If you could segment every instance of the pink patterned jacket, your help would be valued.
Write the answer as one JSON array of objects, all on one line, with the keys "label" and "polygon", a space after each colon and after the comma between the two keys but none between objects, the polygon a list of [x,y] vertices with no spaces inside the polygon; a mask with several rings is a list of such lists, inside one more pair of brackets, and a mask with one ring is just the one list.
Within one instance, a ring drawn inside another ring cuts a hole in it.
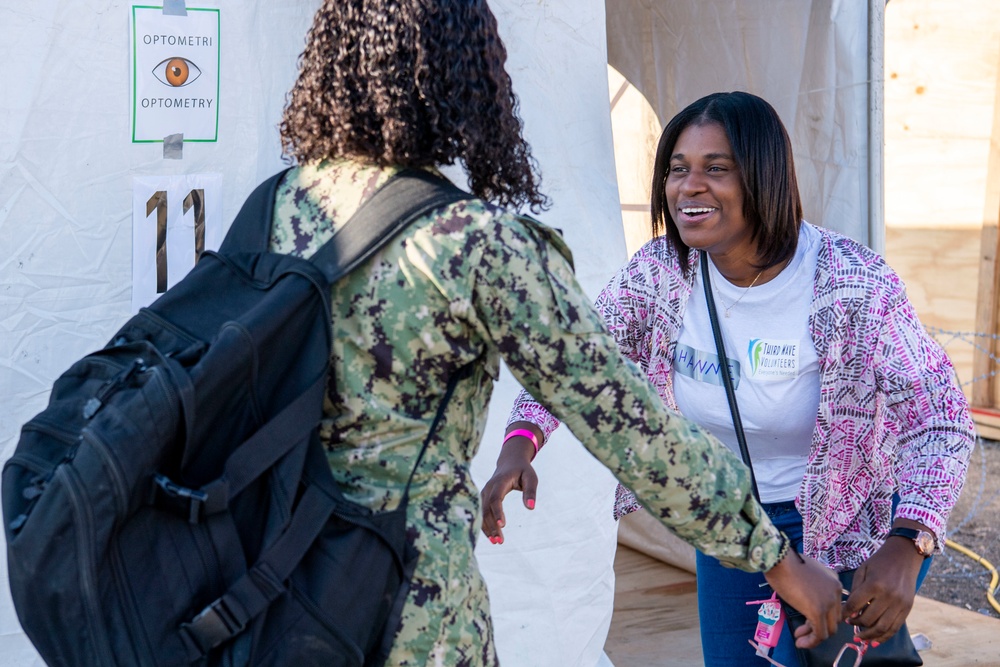
[{"label": "pink patterned jacket", "polygon": [[[804,519],[803,551],[838,570],[857,568],[878,549],[890,529],[892,496],[897,487],[901,498],[896,516],[922,522],[934,531],[939,547],[944,541],[948,516],[962,489],[975,434],[966,398],[957,384],[952,365],[941,347],[927,334],[906,296],[902,281],[878,254],[846,237],[821,228],[822,240],[814,283],[809,325],[819,360],[821,395],[806,473],[795,502]],[[643,246],[600,294],[595,304],[625,356],[641,367],[667,406],[678,411],[673,391],[671,362],[697,266],[697,253],[690,253],[690,271],[682,272],[677,254],[662,236]],[[510,421],[525,420],[539,425],[547,437],[560,423],[523,391],[511,414]],[[639,508],[632,493],[620,487],[615,517]]]}]

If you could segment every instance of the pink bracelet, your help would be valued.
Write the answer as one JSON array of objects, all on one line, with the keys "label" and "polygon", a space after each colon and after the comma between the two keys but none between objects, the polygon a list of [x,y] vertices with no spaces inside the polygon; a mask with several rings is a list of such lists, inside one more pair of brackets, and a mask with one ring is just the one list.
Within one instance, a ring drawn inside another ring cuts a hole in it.
[{"label": "pink bracelet", "polygon": [[[535,433],[527,429],[515,429],[506,435],[503,444],[512,438],[520,436],[530,440],[534,447],[535,455],[539,452],[540,446]],[[533,454],[532,458],[534,458]]]}]

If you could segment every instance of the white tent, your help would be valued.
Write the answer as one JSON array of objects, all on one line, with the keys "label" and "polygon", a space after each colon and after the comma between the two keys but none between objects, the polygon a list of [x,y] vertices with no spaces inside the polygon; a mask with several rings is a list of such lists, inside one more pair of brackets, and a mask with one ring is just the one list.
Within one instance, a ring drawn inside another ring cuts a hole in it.
[{"label": "white tent", "polygon": [[[138,50],[130,30],[134,4],[113,0],[55,0],[28,4],[5,0],[0,6],[0,327],[0,386],[6,407],[0,414],[0,450],[4,459],[13,452],[20,426],[43,407],[53,380],[77,358],[101,346],[132,312],[135,203],[148,183],[195,177],[212,186],[220,220],[229,221],[252,186],[281,166],[276,126],[316,0],[196,1],[186,9],[217,9],[216,139],[182,142],[135,143],[130,64]],[[594,294],[626,257],[614,151],[606,64],[610,61],[642,93],[662,120],[700,95],[717,90],[747,89],[771,100],[792,132],[808,218],[878,245],[881,222],[879,119],[881,0],[870,4],[819,0],[609,0],[607,8],[600,0],[492,0],[510,56],[508,68],[519,96],[526,132],[554,205],[543,220],[563,230],[575,254],[580,281]],[[537,462],[542,482],[536,511],[527,513],[513,496],[508,503],[507,542],[499,547],[482,540],[476,552],[490,587],[500,659],[510,666],[600,664],[611,613],[616,526],[610,516],[615,481],[562,429]],[[472,471],[480,484],[490,475],[516,386],[506,374],[496,390],[487,436]],[[6,666],[41,664],[19,627],[6,589],[0,595],[0,653]],[[186,3],[166,0],[167,14]]]}]

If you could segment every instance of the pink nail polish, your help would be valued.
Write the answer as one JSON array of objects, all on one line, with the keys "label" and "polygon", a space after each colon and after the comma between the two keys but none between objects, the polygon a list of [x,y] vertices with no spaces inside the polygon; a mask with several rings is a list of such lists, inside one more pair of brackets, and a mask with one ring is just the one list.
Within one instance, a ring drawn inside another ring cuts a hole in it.
[{"label": "pink nail polish", "polygon": [[525,504],[528,508],[533,510],[535,506],[535,500],[533,499],[528,499]]}]

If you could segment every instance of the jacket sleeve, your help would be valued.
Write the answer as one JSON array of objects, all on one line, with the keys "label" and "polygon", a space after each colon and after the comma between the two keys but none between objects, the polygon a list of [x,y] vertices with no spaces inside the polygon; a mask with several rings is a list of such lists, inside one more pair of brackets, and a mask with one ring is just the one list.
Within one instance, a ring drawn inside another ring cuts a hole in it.
[{"label": "jacket sleeve", "polygon": [[696,424],[670,412],[638,367],[620,354],[617,342],[576,281],[569,263],[538,230],[511,220],[493,230],[479,257],[473,300],[477,317],[518,381],[556,418],[564,422],[587,449],[627,487],[634,491],[647,510],[682,538],[700,550],[738,568],[750,571],[766,570],[776,564],[782,538],[752,496],[748,471],[733,453]]},{"label": "jacket sleeve", "polygon": [[886,407],[893,413],[896,430],[895,472],[899,483],[900,502],[895,516],[921,522],[934,531],[939,547],[944,543],[948,516],[962,489],[972,448],[975,441],[975,429],[966,398],[958,385],[953,367],[946,354],[923,327],[900,285],[889,302],[887,315],[883,320],[876,350],[877,380],[886,393]]},{"label": "jacket sleeve", "polygon": [[[646,326],[644,316],[649,311],[628,297],[634,292],[630,287],[631,279],[642,271],[642,262],[636,257],[623,266],[602,290],[595,301],[595,307],[609,333],[614,337],[620,353],[643,368],[647,365],[642,351],[649,349],[645,339]],[[527,421],[539,426],[547,440],[560,423],[542,404],[534,399],[526,390],[522,390],[517,397],[509,417],[508,424],[518,421]]]}]

